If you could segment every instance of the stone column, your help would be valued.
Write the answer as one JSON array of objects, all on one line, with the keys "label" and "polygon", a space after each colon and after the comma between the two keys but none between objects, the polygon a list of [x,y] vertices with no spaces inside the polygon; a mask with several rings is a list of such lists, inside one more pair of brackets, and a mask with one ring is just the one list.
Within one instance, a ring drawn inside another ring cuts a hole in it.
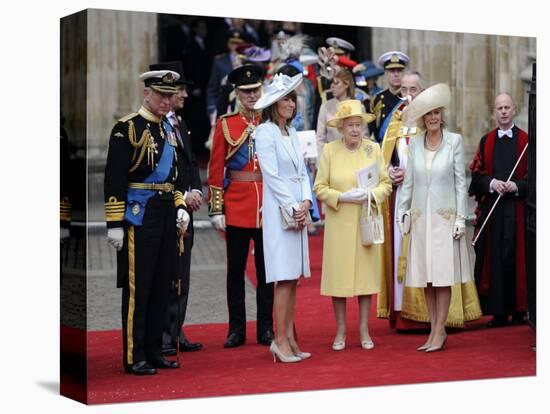
[{"label": "stone column", "polygon": [[88,115],[87,129],[88,145],[88,161],[104,163],[110,131],[118,119],[126,114],[137,111],[141,105],[143,85],[138,79],[140,74],[148,70],[148,65],[157,61],[157,14],[153,13],[90,9],[88,13],[88,89],[87,93]]},{"label": "stone column", "polygon": [[129,113],[135,112],[140,108],[143,98],[143,83],[139,81],[139,75],[148,70],[149,64],[156,62],[158,58],[157,13],[151,13],[107,10],[88,10],[87,97],[87,145],[88,179],[88,216],[90,221],[104,221],[103,202],[103,176],[110,133],[117,120]]}]

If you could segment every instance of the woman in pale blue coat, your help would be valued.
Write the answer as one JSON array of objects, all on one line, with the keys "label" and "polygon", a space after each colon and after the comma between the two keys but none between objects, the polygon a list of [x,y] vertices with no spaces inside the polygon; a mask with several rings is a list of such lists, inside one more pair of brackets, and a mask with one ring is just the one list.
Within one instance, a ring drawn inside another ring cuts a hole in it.
[{"label": "woman in pale blue coat", "polygon": [[410,242],[405,282],[407,286],[423,288],[431,326],[431,331],[427,342],[418,348],[419,351],[433,352],[443,349],[447,336],[445,329],[451,298],[451,286],[473,280],[472,264],[464,236],[467,211],[467,188],[465,174],[464,152],[462,136],[444,130],[444,107],[448,107],[450,100],[450,90],[446,84],[439,84],[425,90],[415,98],[405,111],[406,122],[410,124],[418,119],[418,126],[425,129],[425,133],[416,135],[409,143],[408,165],[403,185],[397,218],[400,227],[404,233],[408,233],[406,222],[410,222]]},{"label": "woman in pale blue coat", "polygon": [[[302,80],[302,73],[292,77],[282,74],[276,74],[271,84],[267,86],[264,94],[255,105],[255,109],[262,109],[262,123],[256,130],[255,135],[257,156],[263,173],[263,205],[262,209],[266,276],[266,282],[275,282],[274,307],[276,326],[276,334],[270,348],[275,362],[277,358],[282,362],[297,362],[310,357],[310,353],[302,352],[297,344],[294,329],[294,321],[297,281],[301,276],[310,277],[307,225],[312,196],[310,183],[307,175],[299,140],[295,129],[289,126],[296,113],[296,94],[294,90]],[[282,217],[284,212],[295,220],[295,226],[284,229]]]}]

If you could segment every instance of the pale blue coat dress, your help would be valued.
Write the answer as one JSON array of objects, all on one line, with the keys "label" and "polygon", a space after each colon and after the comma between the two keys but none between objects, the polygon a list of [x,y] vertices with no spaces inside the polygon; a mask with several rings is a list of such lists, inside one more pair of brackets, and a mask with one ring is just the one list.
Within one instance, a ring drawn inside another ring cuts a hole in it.
[{"label": "pale blue coat dress", "polygon": [[266,122],[257,127],[255,137],[257,155],[263,175],[263,208],[262,206],[264,257],[267,282],[297,279],[301,276],[310,277],[310,272],[307,227],[301,230],[283,229],[281,218],[280,207],[285,208],[290,215],[304,199],[311,200],[311,187],[306,170],[298,136],[294,128],[289,128],[289,136],[283,136],[277,125],[271,122]]}]

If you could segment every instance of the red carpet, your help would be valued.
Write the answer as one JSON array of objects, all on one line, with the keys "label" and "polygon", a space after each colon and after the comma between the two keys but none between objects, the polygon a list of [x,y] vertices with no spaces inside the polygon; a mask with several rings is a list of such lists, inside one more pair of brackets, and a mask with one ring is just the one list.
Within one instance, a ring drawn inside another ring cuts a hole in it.
[{"label": "red carpet", "polygon": [[371,317],[369,327],[377,348],[371,351],[362,350],[359,345],[357,307],[356,300],[350,300],[348,306],[348,328],[347,349],[336,353],[330,349],[335,327],[330,298],[320,296],[319,291],[322,235],[310,238],[310,248],[312,279],[299,281],[297,310],[297,329],[302,349],[313,354],[311,359],[295,364],[273,364],[268,348],[255,343],[255,322],[249,323],[247,328],[249,341],[245,346],[234,349],[223,349],[226,331],[226,324],[189,325],[185,328],[189,336],[204,344],[204,349],[198,352],[181,354],[182,367],[176,370],[160,371],[157,376],[139,377],[123,374],[121,364],[121,331],[89,332],[88,337],[88,372],[89,384],[88,404],[119,402],[235,395],[402,384],[442,381],[528,376],[536,375],[536,354],[531,348],[535,343],[535,333],[527,326],[515,326],[490,330],[484,328],[488,318],[469,324],[467,329],[449,335],[446,349],[442,352],[427,354],[414,350],[425,341],[425,335],[413,334],[397,334],[390,330],[388,321]]}]

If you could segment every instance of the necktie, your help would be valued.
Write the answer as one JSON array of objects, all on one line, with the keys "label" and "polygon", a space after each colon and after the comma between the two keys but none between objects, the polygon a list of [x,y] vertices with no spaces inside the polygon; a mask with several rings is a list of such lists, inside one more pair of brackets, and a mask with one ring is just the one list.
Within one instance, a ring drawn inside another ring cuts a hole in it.
[{"label": "necktie", "polygon": [[512,138],[513,134],[512,129],[509,129],[505,131],[499,129],[497,132],[498,132],[498,137],[501,138],[504,136],[509,136],[507,137]]},{"label": "necktie", "polygon": [[170,117],[173,126],[175,130],[176,135],[178,139],[179,144],[183,147],[183,143],[181,138],[180,129],[179,123],[177,117],[175,113],[172,113]]}]

